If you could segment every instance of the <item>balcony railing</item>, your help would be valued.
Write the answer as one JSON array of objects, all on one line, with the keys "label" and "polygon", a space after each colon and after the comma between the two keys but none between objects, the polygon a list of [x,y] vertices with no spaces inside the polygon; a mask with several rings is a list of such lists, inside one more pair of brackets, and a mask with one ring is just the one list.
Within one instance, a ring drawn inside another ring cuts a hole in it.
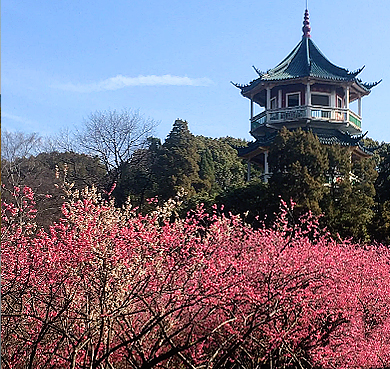
[{"label": "balcony railing", "polygon": [[350,110],[349,117],[349,122],[350,122],[354,124],[358,127],[361,128],[361,118],[355,113],[351,111]]},{"label": "balcony railing", "polygon": [[324,107],[302,106],[295,107],[276,109],[265,111],[253,117],[251,124],[251,132],[255,131],[258,127],[267,123],[279,123],[299,120],[302,119],[306,119],[335,122],[348,122],[361,129],[361,117],[349,109],[342,108]]}]

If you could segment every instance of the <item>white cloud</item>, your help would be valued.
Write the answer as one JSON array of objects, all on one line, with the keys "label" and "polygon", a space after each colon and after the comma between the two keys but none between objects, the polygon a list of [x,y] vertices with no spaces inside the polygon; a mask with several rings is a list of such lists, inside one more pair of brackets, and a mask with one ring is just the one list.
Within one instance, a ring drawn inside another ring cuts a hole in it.
[{"label": "white cloud", "polygon": [[8,112],[3,112],[2,114],[2,118],[5,118],[11,120],[15,122],[24,124],[25,125],[32,125],[33,123],[31,120],[15,115],[7,113]]},{"label": "white cloud", "polygon": [[207,78],[194,78],[168,75],[156,76],[158,75],[153,75],[133,77],[128,77],[121,75],[117,75],[117,76],[109,78],[99,82],[84,84],[80,84],[68,83],[55,86],[60,89],[68,91],[84,93],[114,90],[132,86],[205,86],[209,85],[213,82]]}]

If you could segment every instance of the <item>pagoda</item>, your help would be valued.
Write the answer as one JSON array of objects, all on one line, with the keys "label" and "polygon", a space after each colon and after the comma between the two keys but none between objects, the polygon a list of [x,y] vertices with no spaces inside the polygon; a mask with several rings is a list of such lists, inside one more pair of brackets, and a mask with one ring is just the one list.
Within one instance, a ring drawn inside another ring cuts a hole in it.
[{"label": "pagoda", "polygon": [[[304,14],[302,39],[294,49],[275,67],[264,72],[253,67],[259,77],[245,85],[232,83],[241,90],[241,94],[250,100],[250,134],[256,139],[246,147],[238,149],[240,157],[248,159],[248,179],[250,175],[250,163],[255,163],[262,167],[265,179],[269,176],[268,165],[268,156],[269,148],[282,126],[292,130],[299,128],[312,131],[318,138],[321,143],[327,145],[342,145],[350,148],[352,161],[372,154],[363,144],[361,139],[366,135],[362,133],[362,97],[368,95],[373,87],[382,82],[364,83],[357,77],[364,67],[352,72],[348,70],[337,66],[328,60],[312,40],[310,34],[311,30],[307,8]],[[350,110],[350,104],[357,100],[357,112]],[[255,105],[260,106],[264,110],[255,116],[254,111]]]}]

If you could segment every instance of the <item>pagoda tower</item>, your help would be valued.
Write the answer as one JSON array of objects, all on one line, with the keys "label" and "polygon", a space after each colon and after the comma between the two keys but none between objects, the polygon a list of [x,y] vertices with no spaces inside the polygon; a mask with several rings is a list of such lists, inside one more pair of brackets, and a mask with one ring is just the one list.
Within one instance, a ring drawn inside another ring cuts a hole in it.
[{"label": "pagoda tower", "polygon": [[[262,166],[265,180],[269,174],[268,167],[268,156],[269,148],[278,132],[283,127],[292,130],[299,128],[312,131],[322,144],[349,146],[353,160],[372,155],[361,141],[366,134],[362,134],[362,98],[368,95],[373,87],[382,82],[364,83],[357,77],[364,67],[352,72],[335,65],[328,60],[312,40],[310,34],[311,30],[307,8],[304,14],[302,39],[294,49],[275,67],[264,73],[253,66],[258,77],[246,85],[232,84],[241,90],[241,94],[250,100],[250,133],[256,139],[246,147],[238,149],[240,157],[248,159],[248,174],[251,162]],[[350,110],[350,104],[357,100],[357,112]],[[255,115],[254,110],[256,105],[262,107],[263,111]]]}]

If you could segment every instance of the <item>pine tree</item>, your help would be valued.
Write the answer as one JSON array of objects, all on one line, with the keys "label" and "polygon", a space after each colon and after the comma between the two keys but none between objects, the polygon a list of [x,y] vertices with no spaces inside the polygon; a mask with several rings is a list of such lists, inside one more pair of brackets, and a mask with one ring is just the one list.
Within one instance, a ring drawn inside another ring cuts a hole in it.
[{"label": "pine tree", "polygon": [[321,213],[319,203],[323,196],[325,191],[324,185],[328,168],[328,162],[325,149],[320,143],[317,137],[310,132],[305,132],[301,129],[294,131],[289,131],[284,127],[279,133],[271,147],[268,162],[272,174],[269,180],[269,187],[276,202],[279,196],[287,202],[292,198],[297,204],[297,211],[302,212],[310,210],[316,213]]},{"label": "pine tree", "polygon": [[350,149],[338,146],[326,146],[329,163],[328,177],[329,181],[328,185],[329,191],[323,198],[321,202],[321,207],[324,215],[323,222],[334,235],[339,234],[343,237],[350,237],[364,242],[369,240],[369,229],[373,219],[375,201],[374,203],[375,191],[374,184],[377,174],[375,170],[375,164],[373,159],[369,158],[352,161]]},{"label": "pine tree", "polygon": [[233,139],[229,137],[220,138],[216,139],[202,136],[196,136],[198,151],[201,157],[199,165],[200,167],[200,177],[205,180],[211,182],[211,193],[217,195],[234,187],[243,185],[246,173],[246,166],[241,158],[238,157],[237,150],[232,146],[239,146],[245,142],[238,139]]},{"label": "pine tree", "polygon": [[390,200],[390,144],[386,144],[381,147],[379,155],[380,155],[380,161],[378,167],[378,172],[379,174],[375,184],[376,189],[377,193],[378,202],[383,203]]},{"label": "pine tree", "polygon": [[199,172],[199,176],[202,181],[204,182],[205,189],[208,193],[214,187],[215,189],[215,169],[212,155],[210,150],[206,147],[200,154]]},{"label": "pine tree", "polygon": [[381,242],[390,243],[390,143],[382,144],[380,148],[376,153],[378,161],[378,177],[375,182],[376,196],[376,203],[374,219],[371,229],[372,238]]},{"label": "pine tree", "polygon": [[156,177],[159,178],[160,188],[160,196],[164,199],[174,197],[179,191],[184,190],[187,198],[192,196],[204,186],[203,182],[199,176],[199,166],[200,158],[197,150],[195,138],[189,130],[187,121],[180,120],[176,120],[170,133],[162,146],[161,154],[159,156],[159,168],[157,168]]}]

